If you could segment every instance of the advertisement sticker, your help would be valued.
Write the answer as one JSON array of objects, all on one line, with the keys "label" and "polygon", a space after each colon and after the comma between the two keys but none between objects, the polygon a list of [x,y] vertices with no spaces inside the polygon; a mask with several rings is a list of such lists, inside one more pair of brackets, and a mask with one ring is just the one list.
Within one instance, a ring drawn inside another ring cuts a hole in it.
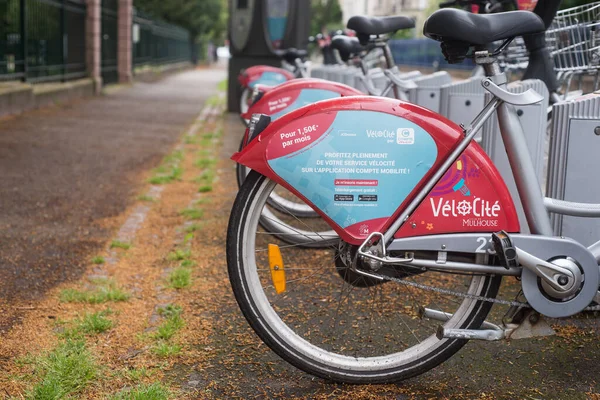
[{"label": "advertisement sticker", "polygon": [[363,236],[379,228],[386,218],[391,216],[429,170],[436,160],[438,152],[437,145],[431,136],[419,126],[401,117],[380,112],[355,110],[318,114],[292,121],[268,143],[266,156],[268,163],[275,173],[289,183],[341,227]]}]

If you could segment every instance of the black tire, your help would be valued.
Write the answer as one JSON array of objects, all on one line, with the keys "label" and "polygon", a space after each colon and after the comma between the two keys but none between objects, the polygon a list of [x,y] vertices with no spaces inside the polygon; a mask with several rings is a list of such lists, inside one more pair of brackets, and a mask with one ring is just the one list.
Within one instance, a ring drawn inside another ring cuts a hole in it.
[{"label": "black tire", "polygon": [[249,108],[249,104],[248,103],[249,99],[252,95],[253,89],[249,88],[250,87],[245,87],[242,92],[240,99],[240,113],[242,114],[247,112]]},{"label": "black tire", "polygon": [[[281,250],[287,251],[283,264],[294,263],[304,268],[284,267],[286,274],[298,274],[299,279],[287,278],[288,286],[295,285],[281,294],[276,294],[262,268],[265,255],[260,246],[264,241],[258,226],[259,214],[274,184],[265,177],[253,171],[246,179],[234,203],[230,218],[227,236],[227,258],[229,277],[237,301],[246,319],[263,342],[287,362],[306,372],[328,380],[351,383],[389,383],[419,375],[435,367],[453,355],[465,344],[466,340],[446,339],[439,340],[434,335],[439,322],[399,318],[407,328],[398,323],[389,323],[387,318],[407,312],[406,308],[415,303],[414,289],[392,282],[367,288],[354,287],[344,293],[346,283],[334,269],[329,270],[323,250],[299,250],[282,246]],[[491,310],[492,302],[464,299],[445,326],[449,328],[477,329]],[[501,282],[500,276],[479,276],[470,278],[469,293],[492,298],[496,296]],[[397,348],[406,344],[402,340],[389,339],[393,335],[405,335],[408,340],[416,343],[399,352]],[[451,282],[465,277],[440,273],[440,281]],[[434,304],[446,304],[446,299],[438,293],[434,295]],[[321,252],[319,261],[305,252]],[[337,294],[334,289],[340,285],[338,305],[333,304]],[[346,342],[358,339],[356,347],[347,347]],[[408,298],[408,303],[395,303],[402,297]],[[327,329],[345,330],[331,334]],[[323,344],[315,345],[312,341],[323,340]],[[271,243],[277,239],[267,237],[266,242]],[[415,333],[424,334],[422,342]],[[351,307],[339,310],[344,303]],[[415,278],[428,277],[429,272]],[[381,325],[376,318],[383,318]]]},{"label": "black tire", "polygon": [[[241,187],[246,177],[247,173],[246,174],[247,167],[241,164],[237,163],[236,164],[236,181],[237,179],[238,188],[242,188]],[[239,146],[238,151],[239,153],[243,148],[243,136]]]}]

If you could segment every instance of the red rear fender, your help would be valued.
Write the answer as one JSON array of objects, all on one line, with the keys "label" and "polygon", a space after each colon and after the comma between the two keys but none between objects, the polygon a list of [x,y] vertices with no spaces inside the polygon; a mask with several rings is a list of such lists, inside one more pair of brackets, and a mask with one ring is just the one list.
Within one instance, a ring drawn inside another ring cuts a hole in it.
[{"label": "red rear fender", "polygon": [[[284,115],[272,122],[239,153],[234,154],[233,160],[259,172],[287,188],[312,206],[338,233],[347,242],[359,245],[372,231],[384,232],[423,187],[464,136],[461,128],[452,122],[422,107],[392,99],[361,96],[325,100],[299,108]],[[453,168],[445,176],[413,215],[410,225],[406,222],[397,234],[427,234],[447,232],[504,230],[515,232],[519,230],[517,215],[509,193],[494,166],[478,145],[473,142]]]},{"label": "red rear fender", "polygon": [[246,113],[242,114],[242,118],[249,119],[255,113],[259,113],[271,116],[275,116],[273,119],[303,106],[321,100],[344,96],[356,96],[363,95],[363,93],[349,86],[335,82],[312,78],[302,78],[291,80],[274,87],[268,87],[260,86],[260,90],[264,93],[260,99],[250,107]]},{"label": "red rear fender", "polygon": [[284,69],[265,65],[256,65],[248,68],[241,72],[238,79],[242,87],[250,87],[257,83],[261,83],[269,86],[273,86],[295,78],[294,74]]}]

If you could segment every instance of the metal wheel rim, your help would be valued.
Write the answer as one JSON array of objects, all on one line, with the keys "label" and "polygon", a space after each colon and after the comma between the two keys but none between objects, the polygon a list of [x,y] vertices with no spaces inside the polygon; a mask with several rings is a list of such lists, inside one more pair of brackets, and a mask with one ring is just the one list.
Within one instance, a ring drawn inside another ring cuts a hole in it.
[{"label": "metal wheel rim", "polygon": [[[434,333],[419,344],[399,352],[383,356],[365,357],[355,357],[347,356],[328,351],[317,346],[300,337],[283,322],[275,310],[271,307],[270,302],[263,290],[258,273],[253,251],[255,247],[255,240],[254,233],[258,229],[259,213],[253,212],[245,224],[246,228],[242,237],[243,258],[248,268],[242,272],[248,285],[244,289],[248,291],[247,296],[252,299],[260,317],[260,322],[271,331],[275,332],[277,339],[285,342],[282,346],[290,348],[317,363],[344,370],[363,371],[389,370],[422,358],[426,354],[430,354],[447,341],[437,339]],[[465,299],[449,321],[444,326],[448,328],[461,326],[465,319],[471,312],[476,303],[475,300]],[[266,179],[261,185],[265,187],[259,190],[260,195],[255,197],[251,209],[256,209],[257,205],[264,204],[268,195],[276,183]],[[469,293],[478,292],[485,279],[482,277],[474,276],[468,289]],[[250,230],[253,234],[247,237]]]}]

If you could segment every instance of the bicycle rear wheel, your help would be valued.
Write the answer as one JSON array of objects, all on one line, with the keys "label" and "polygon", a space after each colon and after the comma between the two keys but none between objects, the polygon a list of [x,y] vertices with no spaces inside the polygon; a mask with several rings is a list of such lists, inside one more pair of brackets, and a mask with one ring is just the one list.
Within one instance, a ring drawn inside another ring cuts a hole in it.
[{"label": "bicycle rear wheel", "polygon": [[252,94],[252,88],[246,87],[242,92],[240,99],[240,113],[243,114],[247,112],[249,108],[249,104],[248,103]]},{"label": "bicycle rear wheel", "polygon": [[[460,349],[467,341],[452,339],[437,339],[435,333],[441,322],[417,318],[418,310],[425,307],[454,314],[443,324],[447,328],[478,328],[490,310],[491,303],[477,300],[454,297],[441,293],[393,282],[383,284],[365,279],[344,269],[344,256],[338,244],[332,243],[325,249],[303,249],[288,245],[260,227],[259,221],[275,183],[255,172],[248,175],[235,201],[230,218],[227,241],[227,257],[229,276],[235,296],[244,315],[257,334],[271,349],[288,362],[309,373],[330,380],[353,383],[385,383],[405,379],[422,373],[440,364]],[[501,277],[452,275],[432,272],[402,275],[406,281],[495,298],[501,281]],[[281,291],[281,283],[276,283],[270,269],[274,258],[272,252],[280,254],[282,263],[277,270],[285,273],[285,289]]]}]

